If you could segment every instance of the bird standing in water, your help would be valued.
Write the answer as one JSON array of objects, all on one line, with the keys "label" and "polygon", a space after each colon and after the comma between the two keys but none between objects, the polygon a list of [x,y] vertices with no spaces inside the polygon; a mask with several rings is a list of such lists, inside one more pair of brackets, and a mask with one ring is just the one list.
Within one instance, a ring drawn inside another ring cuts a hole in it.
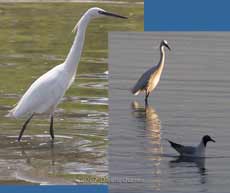
[{"label": "bird standing in water", "polygon": [[53,118],[55,109],[60,102],[66,91],[70,87],[74,80],[76,75],[78,63],[79,63],[84,43],[86,29],[91,19],[104,16],[108,16],[126,19],[128,18],[120,15],[108,12],[100,8],[94,7],[86,11],[74,28],[74,32],[77,32],[72,46],[65,60],[62,64],[56,66],[44,74],[40,77],[33,83],[22,97],[15,107],[8,113],[7,117],[11,117],[18,118],[23,117],[28,118],[24,124],[21,129],[20,133],[18,137],[19,142],[25,130],[27,125],[35,114],[41,114],[46,113],[50,115],[50,134],[52,139],[54,139],[53,122]]},{"label": "bird standing in water", "polygon": [[165,61],[165,47],[171,50],[166,40],[162,40],[160,46],[160,54],[161,54],[159,63],[156,65],[155,65],[142,74],[142,75],[131,90],[134,95],[138,95],[141,92],[145,92],[145,103],[148,104],[148,99],[149,95],[156,87],[159,81],[164,67]]}]

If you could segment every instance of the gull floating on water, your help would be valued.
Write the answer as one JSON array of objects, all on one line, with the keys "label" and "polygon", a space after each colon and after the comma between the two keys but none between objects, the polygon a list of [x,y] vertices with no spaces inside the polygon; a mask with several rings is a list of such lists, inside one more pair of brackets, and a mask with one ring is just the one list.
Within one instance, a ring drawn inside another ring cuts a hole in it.
[{"label": "gull floating on water", "polygon": [[171,145],[180,155],[180,156],[191,157],[205,157],[205,152],[206,146],[209,141],[216,142],[208,135],[204,135],[206,136],[203,136],[199,145],[197,146],[186,146],[179,144],[173,142],[169,140],[168,141]]}]

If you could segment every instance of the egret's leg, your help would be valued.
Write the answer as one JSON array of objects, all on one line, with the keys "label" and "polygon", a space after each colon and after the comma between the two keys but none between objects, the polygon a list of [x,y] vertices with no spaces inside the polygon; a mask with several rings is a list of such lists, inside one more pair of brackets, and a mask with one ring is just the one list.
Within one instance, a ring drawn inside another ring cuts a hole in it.
[{"label": "egret's leg", "polygon": [[28,123],[29,123],[33,116],[33,114],[28,118],[30,119],[27,119],[22,128],[19,135],[17,141],[18,139],[18,143],[20,141],[23,134],[26,128]]},{"label": "egret's leg", "polygon": [[145,105],[148,105],[148,98],[149,94],[146,90],[145,101]]},{"label": "egret's leg", "polygon": [[51,115],[50,124],[50,135],[52,139],[53,140],[54,140],[54,136],[53,125],[53,115]]},{"label": "egret's leg", "polygon": [[145,111],[148,107],[148,102],[149,101],[145,102]]}]

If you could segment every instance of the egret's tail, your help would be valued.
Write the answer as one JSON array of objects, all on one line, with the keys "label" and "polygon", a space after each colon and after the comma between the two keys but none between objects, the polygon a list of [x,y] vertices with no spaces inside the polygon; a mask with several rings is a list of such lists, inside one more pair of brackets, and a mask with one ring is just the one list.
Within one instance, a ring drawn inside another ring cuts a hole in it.
[{"label": "egret's tail", "polygon": [[135,90],[137,89],[133,88],[129,91],[132,91],[130,92],[136,96],[140,93],[140,90]]},{"label": "egret's tail", "polygon": [[4,116],[8,118],[9,118],[13,117],[11,112],[9,112],[9,113]]},{"label": "egret's tail", "polygon": [[13,109],[9,111],[8,114],[5,115],[5,117],[9,118],[13,118],[14,116],[14,109]]}]

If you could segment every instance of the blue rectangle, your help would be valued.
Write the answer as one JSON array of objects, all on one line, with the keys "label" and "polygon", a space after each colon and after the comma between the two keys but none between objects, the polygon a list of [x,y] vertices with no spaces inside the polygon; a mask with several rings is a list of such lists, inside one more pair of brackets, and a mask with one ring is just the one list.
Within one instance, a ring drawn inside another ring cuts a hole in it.
[{"label": "blue rectangle", "polygon": [[12,192],[21,193],[108,193],[108,186],[106,185],[85,185],[67,186],[55,186],[51,185],[45,186],[29,185],[25,186],[17,185],[18,186],[10,185],[1,185],[0,188],[0,193],[14,193]]},{"label": "blue rectangle", "polygon": [[230,31],[230,0],[144,0],[144,27],[145,31]]}]

